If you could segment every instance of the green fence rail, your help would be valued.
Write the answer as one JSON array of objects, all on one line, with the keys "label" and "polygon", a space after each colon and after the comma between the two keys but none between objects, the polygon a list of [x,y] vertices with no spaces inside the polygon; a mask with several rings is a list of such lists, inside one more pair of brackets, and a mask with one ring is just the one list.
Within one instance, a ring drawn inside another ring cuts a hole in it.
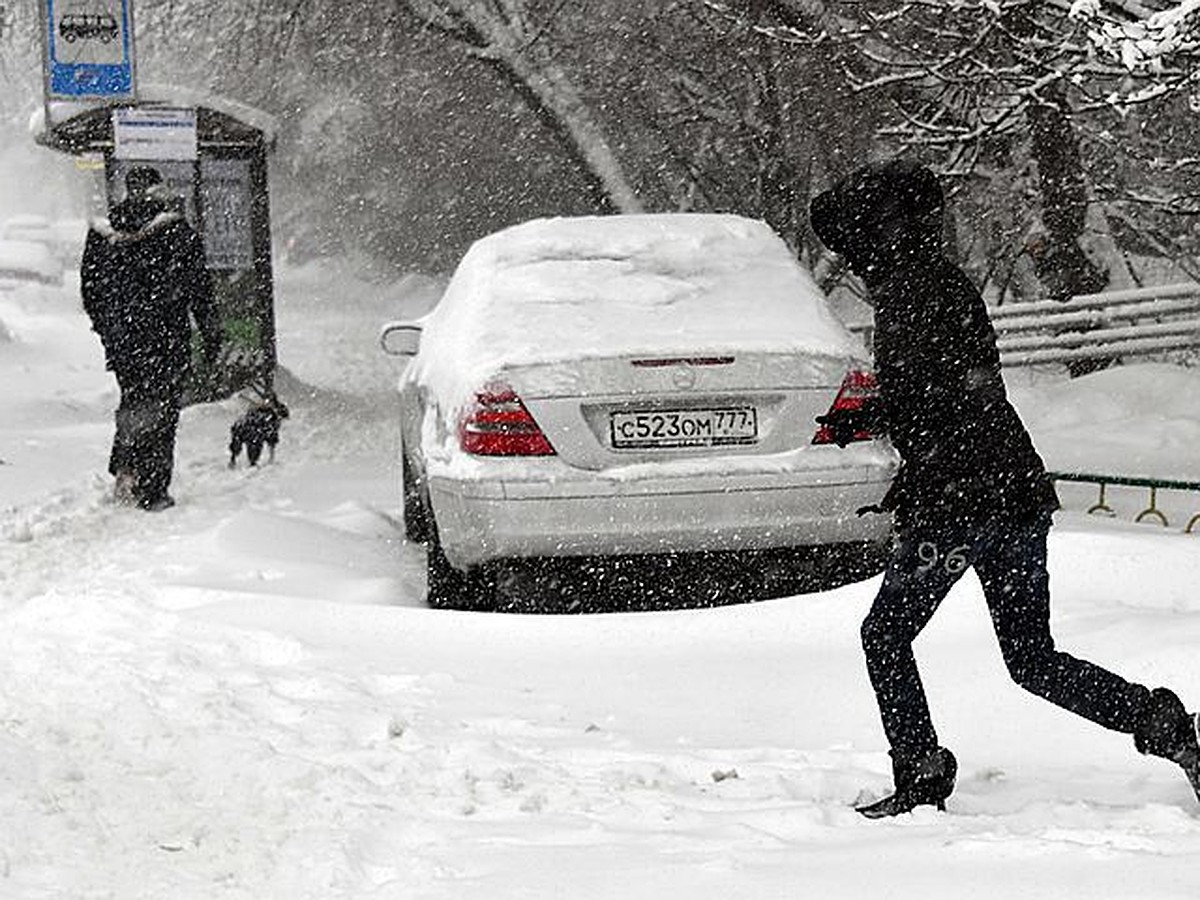
[{"label": "green fence rail", "polygon": [[[1149,505],[1134,518],[1137,523],[1147,519],[1157,520],[1163,526],[1169,525],[1166,515],[1158,508],[1158,490],[1170,490],[1200,493],[1200,482],[1177,480],[1122,476],[1077,472],[1049,472],[1050,477],[1057,481],[1093,483],[1099,486],[1099,500],[1086,511],[1090,514],[1099,513],[1115,516],[1115,511],[1108,505],[1106,492],[1109,486],[1142,487],[1149,489]],[[1200,511],[1190,518],[1184,530],[1190,534],[1200,521]]]}]

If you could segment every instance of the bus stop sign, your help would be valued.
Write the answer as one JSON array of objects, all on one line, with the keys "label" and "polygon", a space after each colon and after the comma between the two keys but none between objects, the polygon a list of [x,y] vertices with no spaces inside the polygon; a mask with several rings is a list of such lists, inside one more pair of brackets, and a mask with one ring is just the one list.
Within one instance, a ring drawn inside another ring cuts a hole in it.
[{"label": "bus stop sign", "polygon": [[132,99],[135,92],[134,77],[133,29],[131,0],[43,0],[45,15],[43,31],[46,69],[47,100],[71,100],[97,98],[114,99]]}]

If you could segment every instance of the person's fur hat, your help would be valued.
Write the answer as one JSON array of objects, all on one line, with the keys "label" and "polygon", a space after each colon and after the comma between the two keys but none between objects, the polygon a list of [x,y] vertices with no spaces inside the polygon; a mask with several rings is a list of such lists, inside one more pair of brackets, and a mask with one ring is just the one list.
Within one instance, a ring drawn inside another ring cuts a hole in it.
[{"label": "person's fur hat", "polygon": [[163,177],[157,169],[149,166],[135,166],[129,170],[125,178],[125,185],[127,196],[135,197],[145,196],[154,186],[159,185],[163,182]]},{"label": "person's fur hat", "polygon": [[939,251],[942,238],[944,196],[937,178],[927,167],[907,160],[896,159],[862,167],[813,199],[810,209],[810,222],[815,233],[828,249],[842,256],[857,275],[867,279],[880,277],[906,261]]},{"label": "person's fur hat", "polygon": [[879,224],[899,218],[907,220],[919,229],[929,225],[940,226],[944,203],[944,194],[935,174],[925,166],[902,158],[862,167],[813,199],[811,206],[811,221],[815,232],[829,250],[844,255],[863,234],[877,230]]}]

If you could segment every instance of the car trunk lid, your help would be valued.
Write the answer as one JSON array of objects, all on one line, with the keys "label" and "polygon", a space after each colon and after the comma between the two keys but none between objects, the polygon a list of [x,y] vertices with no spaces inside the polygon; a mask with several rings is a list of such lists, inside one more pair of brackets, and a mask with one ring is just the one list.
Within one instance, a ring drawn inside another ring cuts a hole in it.
[{"label": "car trunk lid", "polygon": [[722,455],[772,455],[810,445],[816,429],[815,417],[828,411],[848,371],[866,366],[861,360],[775,351],[637,354],[513,367],[503,373],[503,381],[512,387],[562,460],[579,468],[598,470],[643,462]]}]

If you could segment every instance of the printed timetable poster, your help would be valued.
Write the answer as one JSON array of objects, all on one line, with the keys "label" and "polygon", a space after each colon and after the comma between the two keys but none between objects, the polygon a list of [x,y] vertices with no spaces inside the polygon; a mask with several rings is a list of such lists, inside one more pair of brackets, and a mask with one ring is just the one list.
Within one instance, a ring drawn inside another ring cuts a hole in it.
[{"label": "printed timetable poster", "polygon": [[53,100],[74,100],[98,98],[132,99],[134,95],[134,49],[131,0],[43,0],[46,15],[44,25],[47,97]]}]

